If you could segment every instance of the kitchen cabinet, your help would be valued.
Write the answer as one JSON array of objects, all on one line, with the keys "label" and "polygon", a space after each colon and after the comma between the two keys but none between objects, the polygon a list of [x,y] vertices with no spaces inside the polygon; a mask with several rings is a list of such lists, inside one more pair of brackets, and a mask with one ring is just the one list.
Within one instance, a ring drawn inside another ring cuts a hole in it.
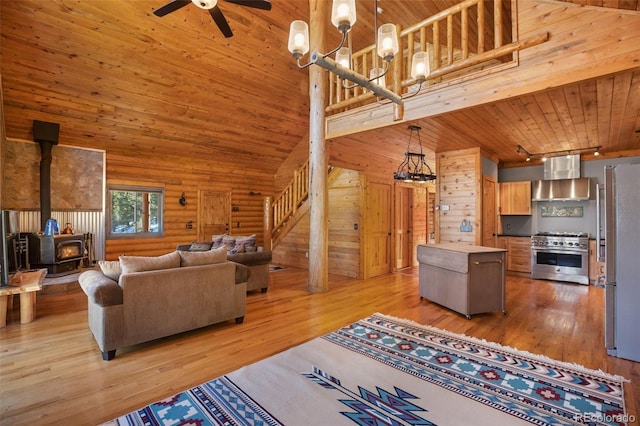
[{"label": "kitchen cabinet", "polygon": [[505,305],[505,279],[504,275],[505,261],[505,250],[496,248],[463,244],[445,243],[446,244],[418,245],[417,256],[419,263],[419,294],[421,299],[425,298],[464,315],[470,320],[472,314],[490,312],[500,310],[506,314]]},{"label": "kitchen cabinet", "polygon": [[531,181],[519,181],[517,182],[507,182],[499,183],[500,201],[500,215],[531,215]]},{"label": "kitchen cabinet", "polygon": [[594,284],[604,285],[603,281],[605,276],[605,262],[598,262],[598,255],[596,243],[596,240],[589,240],[589,281]]},{"label": "kitchen cabinet", "polygon": [[498,237],[498,248],[504,248],[507,250],[506,259],[506,270],[509,272],[513,272],[527,274],[531,274],[531,241],[530,237],[504,236]]}]

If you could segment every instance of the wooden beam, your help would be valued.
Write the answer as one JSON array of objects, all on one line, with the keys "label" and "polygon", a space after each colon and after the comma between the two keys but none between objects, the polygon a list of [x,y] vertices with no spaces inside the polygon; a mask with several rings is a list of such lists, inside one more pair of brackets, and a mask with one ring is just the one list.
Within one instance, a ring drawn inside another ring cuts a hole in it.
[{"label": "wooden beam", "polygon": [[[322,68],[311,66],[309,70],[310,121],[309,126],[309,200],[310,206],[309,253],[309,270],[308,289],[311,293],[328,292],[328,172],[328,155],[324,129],[327,79]],[[329,18],[328,3],[324,0],[309,0],[310,9],[310,42],[314,50],[321,50],[325,44],[325,33],[323,29]]]}]

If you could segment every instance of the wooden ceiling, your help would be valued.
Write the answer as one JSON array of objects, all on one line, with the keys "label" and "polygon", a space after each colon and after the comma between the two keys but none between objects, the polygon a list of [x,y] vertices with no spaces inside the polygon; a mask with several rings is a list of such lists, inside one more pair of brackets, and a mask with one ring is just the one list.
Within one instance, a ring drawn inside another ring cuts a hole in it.
[{"label": "wooden ceiling", "polygon": [[[235,35],[225,39],[206,11],[190,5],[159,19],[152,12],[164,4],[164,0],[4,0],[0,2],[1,66],[6,136],[31,140],[32,119],[61,123],[60,143],[133,153],[137,156],[161,155],[170,158],[192,158],[203,161],[235,162],[274,174],[293,149],[308,133],[308,72],[299,70],[286,48],[290,20],[309,18],[308,0],[273,0],[273,10],[265,11],[243,7],[222,0],[219,4]],[[600,146],[603,153],[637,152],[640,147],[640,68],[631,71],[421,120],[423,143],[436,152],[479,146],[508,164],[523,160],[514,150],[519,143],[532,153]],[[448,0],[430,1],[380,0],[379,23],[394,22],[407,26],[458,2]],[[349,137],[369,144],[368,154],[400,158],[406,147],[408,132],[405,124]],[[354,43],[371,44],[373,36],[373,1],[358,1],[358,21],[353,31]],[[573,0],[579,4],[640,11],[638,0]],[[329,43],[334,43],[338,33],[328,23]]]}]

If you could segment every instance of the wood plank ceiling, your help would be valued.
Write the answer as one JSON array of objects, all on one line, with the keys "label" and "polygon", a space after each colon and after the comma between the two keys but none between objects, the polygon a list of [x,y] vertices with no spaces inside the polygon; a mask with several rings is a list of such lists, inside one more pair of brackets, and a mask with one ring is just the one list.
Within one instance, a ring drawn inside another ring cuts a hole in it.
[{"label": "wood plank ceiling", "polygon": [[[225,39],[206,12],[191,4],[160,19],[152,13],[164,0],[115,1],[111,0],[8,0],[0,2],[1,62],[6,136],[31,140],[32,119],[61,123],[61,143],[125,152],[150,153],[176,159],[187,157],[217,161],[235,161],[273,174],[308,132],[308,73],[297,68],[286,47],[290,20],[308,18],[308,0],[273,1],[273,10],[268,12],[219,1],[235,37]],[[423,143],[436,152],[480,146],[506,163],[522,162],[514,147],[519,143],[532,153],[600,146],[603,153],[637,152],[640,147],[640,68],[631,71],[422,120]],[[456,3],[452,1],[383,1],[378,23],[395,22],[405,27]],[[408,136],[406,124],[350,137],[369,144],[368,154],[401,158]],[[354,44],[371,45],[373,37],[373,1],[358,1],[358,21],[353,31]],[[640,11],[639,0],[572,0],[578,4]],[[337,32],[328,23],[329,43],[336,43]]]}]

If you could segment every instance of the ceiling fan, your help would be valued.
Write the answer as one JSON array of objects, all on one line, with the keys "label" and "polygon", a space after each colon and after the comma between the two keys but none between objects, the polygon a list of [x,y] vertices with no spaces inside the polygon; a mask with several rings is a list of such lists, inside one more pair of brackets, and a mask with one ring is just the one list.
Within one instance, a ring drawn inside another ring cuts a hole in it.
[{"label": "ceiling fan", "polygon": [[[219,0],[173,0],[153,12],[157,16],[162,17],[183,7],[191,3],[202,9],[208,10],[211,16],[225,37],[229,38],[233,36],[232,30],[217,4]],[[242,6],[250,7],[265,10],[271,10],[271,2],[268,0],[226,0],[227,2],[236,4]]]}]

